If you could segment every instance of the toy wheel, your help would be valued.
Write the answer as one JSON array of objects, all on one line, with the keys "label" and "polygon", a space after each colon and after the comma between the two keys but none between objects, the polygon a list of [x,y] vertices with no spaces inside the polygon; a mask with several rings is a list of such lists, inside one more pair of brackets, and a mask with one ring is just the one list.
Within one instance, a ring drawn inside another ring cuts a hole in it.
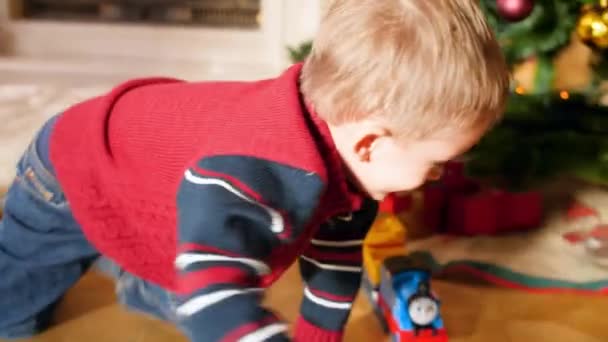
[{"label": "toy wheel", "polygon": [[392,342],[400,342],[400,338],[398,334],[396,333],[394,334],[392,334],[392,339],[391,337]]}]

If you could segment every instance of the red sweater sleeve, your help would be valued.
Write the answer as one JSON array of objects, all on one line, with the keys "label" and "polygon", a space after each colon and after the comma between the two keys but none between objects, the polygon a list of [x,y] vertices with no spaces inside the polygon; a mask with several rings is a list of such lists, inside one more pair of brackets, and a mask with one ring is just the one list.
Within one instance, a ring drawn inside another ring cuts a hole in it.
[{"label": "red sweater sleeve", "polygon": [[296,341],[335,342],[342,341],[342,332],[350,314],[352,305],[360,287],[362,260],[362,242],[377,214],[377,205],[375,201],[368,200],[360,211],[339,216],[322,225],[307,250],[300,258],[300,271],[305,282],[304,299],[301,306],[301,317],[296,328]]},{"label": "red sweater sleeve", "polygon": [[264,160],[239,156],[224,156],[203,159],[187,170],[178,193],[178,249],[176,261],[178,272],[178,289],[180,293],[177,310],[181,325],[192,341],[199,342],[224,341],[287,341],[287,326],[270,311],[261,305],[264,292],[260,279],[270,274],[277,261],[270,260],[274,251],[282,246],[287,248],[302,235],[303,225],[311,215],[311,205],[322,192],[323,186],[320,181],[303,172]]}]

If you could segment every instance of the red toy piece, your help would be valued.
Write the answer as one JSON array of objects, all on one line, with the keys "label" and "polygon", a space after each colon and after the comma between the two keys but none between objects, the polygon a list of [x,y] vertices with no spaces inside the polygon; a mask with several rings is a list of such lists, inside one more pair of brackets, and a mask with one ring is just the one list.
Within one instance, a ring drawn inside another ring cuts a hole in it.
[{"label": "red toy piece", "polygon": [[402,332],[400,336],[400,341],[423,342],[448,342],[448,337],[446,331],[442,330],[437,333],[438,334],[433,335],[433,333],[429,331],[423,331],[417,335],[413,335],[415,334],[411,332]]},{"label": "red toy piece", "polygon": [[379,212],[383,213],[392,214],[397,214],[408,210],[411,208],[413,200],[411,195],[408,193],[400,194],[396,193],[392,193],[385,198],[379,205]]}]

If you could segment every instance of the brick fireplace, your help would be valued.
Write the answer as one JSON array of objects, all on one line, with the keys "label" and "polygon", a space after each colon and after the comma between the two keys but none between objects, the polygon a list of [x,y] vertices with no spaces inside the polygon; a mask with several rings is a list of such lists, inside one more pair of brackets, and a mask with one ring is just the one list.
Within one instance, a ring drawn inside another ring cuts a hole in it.
[{"label": "brick fireplace", "polygon": [[19,79],[41,75],[68,77],[78,77],[121,78],[157,74],[194,79],[251,79],[273,75],[289,63],[285,49],[286,45],[294,45],[314,35],[320,17],[323,0],[68,0],[0,0],[0,75],[16,74]]}]

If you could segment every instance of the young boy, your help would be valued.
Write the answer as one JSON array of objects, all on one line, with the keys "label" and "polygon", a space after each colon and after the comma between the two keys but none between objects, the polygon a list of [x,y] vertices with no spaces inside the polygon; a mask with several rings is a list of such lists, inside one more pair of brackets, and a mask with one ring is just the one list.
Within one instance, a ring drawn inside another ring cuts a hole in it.
[{"label": "young boy", "polygon": [[376,202],[392,192],[414,189],[436,175],[442,164],[468,150],[501,115],[508,87],[508,71],[499,48],[475,0],[339,0],[330,6],[316,38],[312,54],[303,65],[294,65],[277,78],[255,82],[187,82],[160,78],[129,81],[104,95],[73,106],[46,123],[18,164],[18,175],[9,191],[0,231],[0,336],[11,338],[32,336],[45,328],[59,299],[101,255],[118,280],[118,295],[126,305],[174,323],[193,341],[287,341],[286,325],[259,304],[264,290],[298,259],[306,288],[293,338],[297,341],[339,341],[360,281],[360,244],[376,214]]}]

